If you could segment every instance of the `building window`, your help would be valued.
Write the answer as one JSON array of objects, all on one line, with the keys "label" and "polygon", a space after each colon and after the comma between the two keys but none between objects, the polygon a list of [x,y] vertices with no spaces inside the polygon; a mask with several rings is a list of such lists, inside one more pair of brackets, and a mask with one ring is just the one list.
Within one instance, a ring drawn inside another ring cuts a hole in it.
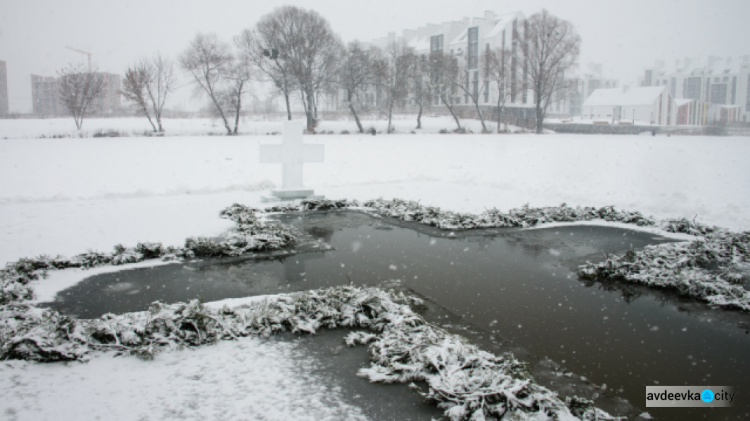
[{"label": "building window", "polygon": [[683,96],[686,98],[700,100],[701,96],[701,87],[702,77],[690,77],[686,79],[686,85],[685,92],[683,92]]},{"label": "building window", "polygon": [[432,54],[441,53],[443,52],[443,35],[441,34],[439,35],[431,36],[431,50],[430,50]]},{"label": "building window", "polygon": [[[470,81],[470,75],[468,71],[466,71],[464,76],[464,85],[467,89],[469,87]],[[464,103],[469,103],[469,98],[468,93],[465,92],[464,97]]]},{"label": "building window", "polygon": [[746,99],[746,112],[750,112],[750,73],[748,76],[747,86]]},{"label": "building window", "polygon": [[479,82],[478,72],[473,72],[472,90],[474,98],[478,101],[479,97],[478,98],[479,92],[478,90]]},{"label": "building window", "polygon": [[478,69],[478,27],[468,28],[468,69]]},{"label": "building window", "polygon": [[731,103],[732,105],[736,104],[736,100],[737,82],[737,77],[733,75],[732,79],[731,92]]},{"label": "building window", "polygon": [[710,102],[714,104],[727,104],[727,84],[722,83],[718,84],[714,83],[711,87],[711,91]]},{"label": "building window", "polygon": [[653,71],[651,70],[646,70],[645,73],[644,82],[644,86],[651,86],[652,84],[652,79]]}]

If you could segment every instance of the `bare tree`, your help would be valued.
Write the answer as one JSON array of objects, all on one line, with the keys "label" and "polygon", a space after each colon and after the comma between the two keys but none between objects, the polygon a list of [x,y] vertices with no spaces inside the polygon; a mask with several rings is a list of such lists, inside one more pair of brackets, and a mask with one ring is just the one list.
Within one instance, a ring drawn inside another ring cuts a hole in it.
[{"label": "bare tree", "polygon": [[450,79],[444,76],[450,72],[458,74],[458,68],[457,59],[454,58],[441,52],[433,52],[428,56],[429,66],[429,74],[426,79],[426,83],[432,93],[434,102],[444,104],[449,111],[457,124],[458,131],[462,129],[457,115],[454,108],[452,94],[455,88]]},{"label": "bare tree", "polygon": [[135,104],[140,114],[144,115],[152,126],[154,132],[164,132],[161,118],[167,96],[173,91],[176,80],[174,73],[172,60],[158,53],[153,56],[140,59],[136,64],[128,68],[122,83],[122,93],[125,98]]},{"label": "bare tree", "polygon": [[326,20],[315,11],[310,11],[292,6],[283,6],[264,16],[258,24],[258,34],[262,36],[267,48],[277,48],[278,58],[294,79],[300,92],[307,119],[307,130],[312,131],[316,125],[317,111],[316,97],[319,91],[329,88],[336,80],[342,46],[340,40],[335,36]]},{"label": "bare tree", "polygon": [[259,76],[273,83],[277,90],[284,96],[288,120],[292,120],[290,98],[293,92],[299,88],[292,71],[290,62],[286,53],[280,56],[279,47],[282,43],[282,37],[276,21],[264,18],[257,24],[255,32],[246,28],[235,40],[235,44],[242,54],[246,56],[260,72]]},{"label": "bare tree", "polygon": [[487,88],[486,84],[479,82],[479,72],[471,69],[467,60],[463,60],[453,57],[449,66],[440,66],[443,73],[443,77],[454,87],[453,89],[457,88],[464,92],[467,97],[471,99],[474,104],[484,132],[488,131],[486,127],[484,117],[479,105],[479,98]]},{"label": "bare tree", "polygon": [[408,85],[410,74],[410,67],[414,62],[415,52],[404,43],[391,42],[388,46],[383,56],[373,61],[373,69],[378,84],[383,94],[382,103],[383,110],[388,118],[388,124],[387,133],[393,132],[392,121],[393,109],[396,104],[408,97]]},{"label": "bare tree", "polygon": [[93,102],[101,95],[104,88],[104,79],[102,75],[90,69],[86,70],[82,64],[71,64],[57,71],[59,77],[57,91],[59,101],[71,114],[74,118],[77,129],[81,129],[84,116],[89,115],[93,110]]},{"label": "bare tree", "polygon": [[367,85],[373,78],[372,65],[372,57],[375,51],[374,49],[365,50],[357,40],[348,45],[348,47],[343,53],[343,58],[339,75],[339,80],[340,86],[345,92],[347,105],[354,118],[360,133],[365,132],[357,113],[356,107],[359,102],[360,96]]},{"label": "bare tree", "polygon": [[564,77],[566,72],[576,65],[580,49],[580,39],[572,24],[553,15],[544,10],[531,16],[525,23],[525,27],[522,35],[514,35],[521,49],[531,84],[530,88],[534,94],[536,114],[536,133],[542,133],[546,111],[554,94],[567,88],[568,84]]},{"label": "bare tree", "polygon": [[[515,80],[509,77],[511,72],[510,61],[511,53],[509,49],[503,49],[499,47],[491,50],[486,50],[482,57],[482,64],[486,80],[495,84],[497,97],[496,107],[498,115],[497,128],[498,134],[501,130],[502,112],[511,90],[510,85]],[[517,78],[514,83],[518,84]],[[520,89],[520,86],[515,88]]]},{"label": "bare tree", "polygon": [[191,75],[199,88],[206,93],[214,106],[217,113],[223,122],[228,134],[232,135],[232,130],[227,120],[224,109],[225,99],[222,84],[233,59],[228,45],[220,40],[215,34],[207,34],[198,33],[179,59],[181,67]]},{"label": "bare tree", "polygon": [[247,92],[250,82],[254,77],[254,67],[252,57],[240,51],[237,55],[225,68],[223,74],[226,84],[223,94],[225,109],[234,113],[234,122],[233,135],[238,133],[239,120],[243,102],[243,98]]},{"label": "bare tree", "polygon": [[414,102],[418,107],[417,124],[416,129],[421,129],[421,119],[424,108],[429,108],[431,103],[432,94],[426,81],[429,77],[429,61],[425,55],[417,55],[415,54],[411,56],[412,63],[409,67],[408,94],[408,98]]}]

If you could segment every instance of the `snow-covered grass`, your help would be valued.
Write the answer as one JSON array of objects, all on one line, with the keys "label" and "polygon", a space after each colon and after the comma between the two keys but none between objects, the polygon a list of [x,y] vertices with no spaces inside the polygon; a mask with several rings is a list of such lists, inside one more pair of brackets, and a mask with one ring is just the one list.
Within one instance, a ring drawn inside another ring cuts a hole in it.
[{"label": "snow-covered grass", "polygon": [[[22,119],[12,119],[0,120],[0,138],[6,139],[21,138],[89,138],[102,133],[114,132],[121,136],[140,137],[153,135],[151,127],[145,118],[131,117],[121,118],[85,118],[82,130],[76,130],[72,118]],[[165,131],[162,136],[220,136],[227,133],[220,119],[202,118],[175,118],[163,120]],[[416,129],[416,115],[394,115],[393,125],[397,133],[434,134],[444,130],[451,132],[456,128],[455,121],[449,116],[430,116],[426,114],[422,119],[422,129]],[[240,135],[254,135],[279,134],[282,130],[281,124],[285,116],[252,116],[241,118],[239,131]],[[338,135],[345,131],[351,134],[358,132],[357,124],[346,115],[333,118],[323,118],[316,129],[317,133],[324,134],[330,132]],[[387,120],[364,116],[360,116],[364,129],[375,128],[378,133],[385,133],[387,129]],[[481,132],[481,124],[478,120],[466,119],[461,121],[461,125],[469,131],[476,133]],[[522,131],[519,127],[509,125],[509,131]],[[495,129],[497,124],[487,120],[488,127]],[[295,117],[295,120],[303,122],[305,117]]]}]

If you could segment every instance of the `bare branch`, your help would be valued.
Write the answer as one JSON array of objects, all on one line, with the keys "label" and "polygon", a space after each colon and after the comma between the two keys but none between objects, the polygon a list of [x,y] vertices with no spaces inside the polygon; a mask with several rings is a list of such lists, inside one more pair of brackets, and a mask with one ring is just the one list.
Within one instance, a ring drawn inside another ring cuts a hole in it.
[{"label": "bare branch", "polygon": [[81,129],[84,116],[92,112],[93,104],[96,98],[101,95],[104,87],[104,80],[103,75],[92,70],[86,70],[82,64],[70,64],[57,72],[59,77],[58,86],[58,97],[63,106],[73,115],[77,129]]}]

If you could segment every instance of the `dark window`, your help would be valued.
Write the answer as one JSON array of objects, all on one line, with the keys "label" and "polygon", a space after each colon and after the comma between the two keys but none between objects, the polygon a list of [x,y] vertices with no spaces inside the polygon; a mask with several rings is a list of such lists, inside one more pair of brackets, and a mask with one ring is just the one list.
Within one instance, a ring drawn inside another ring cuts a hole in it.
[{"label": "dark window", "polygon": [[478,72],[473,72],[472,90],[474,98],[478,101],[478,97],[479,93],[478,89],[479,83]]},{"label": "dark window", "polygon": [[[523,90],[522,94],[523,98],[523,103],[527,103],[528,85],[528,63],[525,57],[523,63]],[[524,21],[524,38],[525,45],[529,46],[529,40],[528,38],[529,34],[528,25],[528,21]]]},{"label": "dark window", "polygon": [[514,20],[512,26],[512,44],[511,67],[511,102],[514,103],[516,102],[517,71],[517,39],[518,35],[517,28],[517,20]]},{"label": "dark window", "polygon": [[644,86],[651,86],[652,82],[652,78],[653,72],[652,70],[647,70],[645,71]]},{"label": "dark window", "polygon": [[431,36],[431,53],[442,53],[443,51],[443,34],[439,35]]},{"label": "dark window", "polygon": [[[454,80],[458,80],[458,59],[456,58],[452,58],[451,61],[451,69],[452,79]],[[451,87],[451,95],[457,95],[458,85],[454,83]]]},{"label": "dark window", "polygon": [[750,112],[750,75],[749,73],[748,78],[747,88],[746,97],[746,112]]},{"label": "dark window", "polygon": [[737,81],[737,77],[735,75],[732,79],[731,92],[731,103],[733,106],[736,102]]},{"label": "dark window", "polygon": [[[465,81],[464,85],[467,89],[469,86],[470,80],[470,76],[468,71],[466,71],[465,74]],[[464,101],[465,103],[469,103],[469,98],[467,93],[465,93],[464,97]]]},{"label": "dark window", "polygon": [[686,90],[683,94],[684,97],[687,98],[699,100],[701,96],[701,87],[702,77],[690,77],[686,79]]},{"label": "dark window", "polygon": [[711,93],[710,102],[714,104],[727,104],[727,84],[722,83],[718,84],[716,83],[711,86]]},{"label": "dark window", "polygon": [[478,27],[474,27],[468,29],[468,68],[471,69],[478,69]]}]

